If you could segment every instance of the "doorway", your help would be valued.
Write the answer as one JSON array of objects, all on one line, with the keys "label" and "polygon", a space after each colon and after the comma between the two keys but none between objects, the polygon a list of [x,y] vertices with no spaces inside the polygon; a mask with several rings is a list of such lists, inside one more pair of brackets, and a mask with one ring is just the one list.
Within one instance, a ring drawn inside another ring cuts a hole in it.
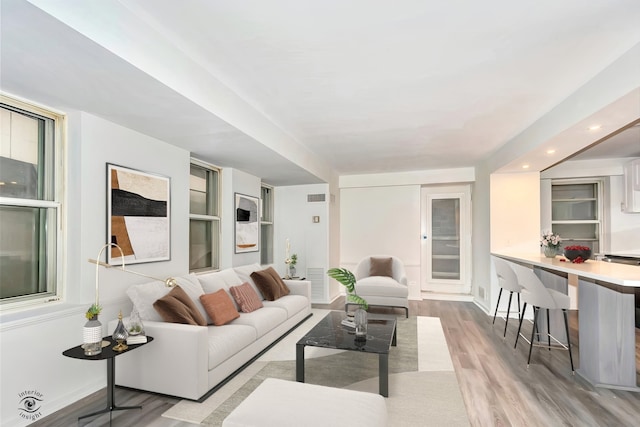
[{"label": "doorway", "polygon": [[471,185],[456,185],[454,186],[426,186],[421,188],[421,226],[422,230],[421,259],[421,290],[425,292],[453,294],[470,294],[471,290],[470,264],[471,252]]}]

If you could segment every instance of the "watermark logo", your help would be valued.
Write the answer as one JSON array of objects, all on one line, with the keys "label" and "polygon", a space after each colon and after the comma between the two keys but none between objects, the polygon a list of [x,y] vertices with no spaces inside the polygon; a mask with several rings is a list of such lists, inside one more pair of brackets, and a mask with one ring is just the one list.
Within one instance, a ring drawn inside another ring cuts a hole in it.
[{"label": "watermark logo", "polygon": [[41,408],[43,401],[43,394],[34,390],[27,390],[18,394],[18,413],[21,418],[31,421],[34,421],[42,417]]}]

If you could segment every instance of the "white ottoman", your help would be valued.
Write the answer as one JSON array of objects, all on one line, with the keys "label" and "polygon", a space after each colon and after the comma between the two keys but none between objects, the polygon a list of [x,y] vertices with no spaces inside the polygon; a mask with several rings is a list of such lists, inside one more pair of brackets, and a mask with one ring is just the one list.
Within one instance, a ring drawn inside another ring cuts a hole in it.
[{"label": "white ottoman", "polygon": [[261,384],[237,407],[224,419],[222,427],[258,426],[299,427],[322,427],[343,425],[351,427],[387,427],[387,410],[384,398],[378,394],[322,386],[318,385],[268,378]]}]

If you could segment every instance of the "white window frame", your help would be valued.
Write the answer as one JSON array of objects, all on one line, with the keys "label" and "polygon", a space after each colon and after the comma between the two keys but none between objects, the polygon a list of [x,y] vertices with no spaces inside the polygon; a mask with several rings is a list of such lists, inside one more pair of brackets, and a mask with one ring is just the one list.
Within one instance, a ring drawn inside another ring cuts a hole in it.
[{"label": "white window frame", "polygon": [[[275,204],[274,189],[272,186],[262,183],[261,186],[260,211],[260,235],[261,249],[260,254],[261,264],[264,265],[273,264],[274,260],[274,250],[273,246],[274,234],[274,208]],[[269,200],[265,201],[264,198],[264,189],[269,189]]]},{"label": "white window frame", "polygon": [[[221,254],[222,214],[222,170],[221,168],[195,158],[191,158],[190,163],[190,169],[192,165],[218,173],[217,187],[214,189],[212,185],[210,189],[216,190],[213,196],[207,195],[207,199],[212,196],[211,200],[216,200],[217,211],[212,215],[193,214],[189,211],[189,221],[205,221],[213,223],[217,223],[218,227],[212,227],[212,234],[217,229],[217,236],[211,236],[212,242],[217,242],[217,248],[212,245],[211,262],[212,266],[207,268],[191,269],[189,271],[195,273],[220,270]],[[188,248],[191,252],[191,241]]]},{"label": "white window frame", "polygon": [[60,301],[64,294],[64,275],[62,259],[65,235],[63,233],[63,209],[65,198],[65,188],[64,181],[66,174],[64,161],[66,150],[66,116],[61,112],[4,94],[0,94],[0,103],[9,107],[20,110],[32,115],[51,120],[54,128],[45,144],[44,150],[45,188],[43,199],[28,199],[8,197],[0,197],[0,206],[14,206],[46,209],[53,212],[56,218],[48,220],[47,224],[56,224],[52,227],[47,226],[47,234],[46,241],[40,249],[46,254],[46,290],[42,292],[4,299],[0,299],[0,312],[41,306],[47,303]]}]

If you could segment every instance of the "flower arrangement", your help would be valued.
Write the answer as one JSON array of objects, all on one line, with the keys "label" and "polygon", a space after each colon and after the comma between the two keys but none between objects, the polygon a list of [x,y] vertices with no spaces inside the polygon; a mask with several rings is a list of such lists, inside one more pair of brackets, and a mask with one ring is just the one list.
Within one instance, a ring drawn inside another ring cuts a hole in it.
[{"label": "flower arrangement", "polygon": [[542,247],[549,247],[554,249],[558,249],[562,240],[562,238],[556,233],[549,231],[545,231],[547,232],[543,232],[540,242]]},{"label": "flower arrangement", "polygon": [[297,254],[292,254],[289,261],[289,265],[294,268],[297,263]]}]

